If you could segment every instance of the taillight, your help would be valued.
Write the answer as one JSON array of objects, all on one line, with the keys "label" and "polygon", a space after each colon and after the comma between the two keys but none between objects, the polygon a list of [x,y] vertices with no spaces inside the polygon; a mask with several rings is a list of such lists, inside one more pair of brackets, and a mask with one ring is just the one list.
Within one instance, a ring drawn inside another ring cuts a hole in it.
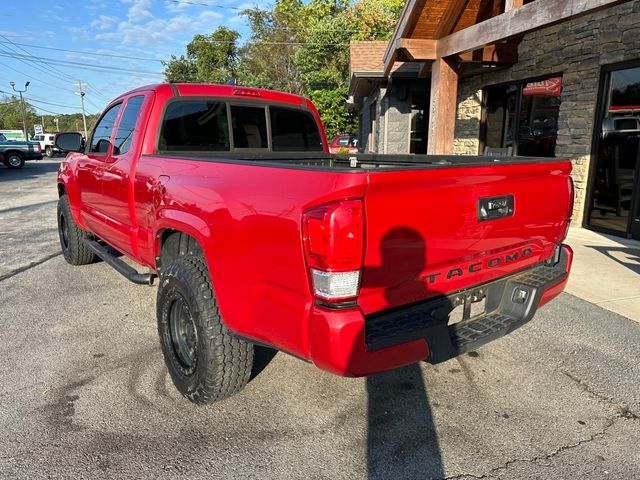
[{"label": "taillight", "polygon": [[313,291],[316,297],[329,302],[340,302],[357,298],[363,261],[364,245],[364,218],[362,200],[347,200],[311,208],[303,213],[303,231],[306,260],[309,268]]},{"label": "taillight", "polygon": [[569,220],[573,216],[573,212],[575,199],[575,189],[574,182],[571,176],[569,176],[570,186],[570,199],[568,215]]},{"label": "taillight", "polygon": [[570,190],[569,188],[570,197],[567,214],[565,231],[561,241],[564,241],[568,235],[572,217],[573,213],[575,197],[575,189],[573,179],[569,175],[569,180]]},{"label": "taillight", "polygon": [[38,151],[41,152],[42,150],[41,144],[39,142],[38,144]]}]

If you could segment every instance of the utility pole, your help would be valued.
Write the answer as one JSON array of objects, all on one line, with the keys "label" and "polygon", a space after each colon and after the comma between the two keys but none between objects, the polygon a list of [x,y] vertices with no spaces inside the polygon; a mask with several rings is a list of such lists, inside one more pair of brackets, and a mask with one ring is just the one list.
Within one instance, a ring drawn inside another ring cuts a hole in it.
[{"label": "utility pole", "polygon": [[19,93],[21,103],[21,107],[23,127],[23,131],[25,140],[28,140],[28,136],[26,124],[26,114],[24,102],[23,93],[26,92],[30,83],[29,81],[26,81],[24,90],[19,90],[15,88],[15,82],[11,81],[9,83],[12,88],[15,92]]},{"label": "utility pole", "polygon": [[54,121],[56,125],[56,132],[60,131],[59,130],[59,122],[58,117],[54,117]]},{"label": "utility pole", "polygon": [[87,136],[87,131],[86,116],[85,112],[84,99],[85,93],[83,90],[83,83],[84,82],[80,81],[74,86],[78,86],[79,90],[79,92],[74,92],[77,93],[75,94],[80,96],[81,102],[83,120],[84,130],[84,137],[86,140]]},{"label": "utility pole", "polygon": [[45,117],[43,116],[41,116],[42,124],[43,134],[46,130],[45,125]]}]

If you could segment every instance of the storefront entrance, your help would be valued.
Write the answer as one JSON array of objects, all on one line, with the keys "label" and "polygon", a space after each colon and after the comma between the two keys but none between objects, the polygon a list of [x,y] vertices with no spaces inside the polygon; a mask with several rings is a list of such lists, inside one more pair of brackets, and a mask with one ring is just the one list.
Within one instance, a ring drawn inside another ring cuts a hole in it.
[{"label": "storefront entrance", "polygon": [[640,239],[640,61],[638,64],[617,68],[604,69],[600,85],[600,103],[594,138],[594,162],[591,173],[590,199],[587,222],[590,227],[633,238]]}]

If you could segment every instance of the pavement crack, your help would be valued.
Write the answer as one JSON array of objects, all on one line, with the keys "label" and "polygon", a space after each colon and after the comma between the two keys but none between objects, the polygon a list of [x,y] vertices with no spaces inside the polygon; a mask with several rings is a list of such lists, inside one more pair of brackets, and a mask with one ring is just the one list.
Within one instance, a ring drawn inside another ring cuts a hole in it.
[{"label": "pavement crack", "polygon": [[46,256],[39,260],[32,262],[27,265],[13,270],[0,276],[0,282],[1,282],[21,273],[26,271],[32,268],[42,264],[62,254],[60,250],[59,252],[53,253]]},{"label": "pavement crack", "polygon": [[534,463],[545,460],[550,460],[567,451],[577,448],[594,441],[604,436],[611,427],[615,424],[617,419],[626,419],[630,418],[635,419],[639,418],[627,410],[620,410],[620,412],[614,416],[607,419],[603,428],[587,437],[571,444],[562,445],[550,452],[542,455],[538,455],[530,458],[516,458],[508,460],[503,464],[493,468],[486,474],[477,475],[466,473],[459,474],[442,478],[441,480],[455,480],[467,478],[480,479],[493,478],[498,472],[509,469],[513,465],[517,463]]},{"label": "pavement crack", "polygon": [[574,382],[585,392],[598,399],[608,404],[618,410],[620,415],[625,418],[637,420],[640,416],[636,413],[630,410],[628,406],[615,401],[615,400],[594,390],[590,385],[580,378],[570,372],[563,370],[558,371]]}]

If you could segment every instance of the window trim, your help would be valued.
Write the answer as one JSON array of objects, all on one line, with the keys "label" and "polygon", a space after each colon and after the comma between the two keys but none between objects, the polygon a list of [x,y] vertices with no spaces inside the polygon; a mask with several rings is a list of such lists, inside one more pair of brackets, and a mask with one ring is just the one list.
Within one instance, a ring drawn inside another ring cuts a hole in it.
[{"label": "window trim", "polygon": [[103,113],[97,121],[91,134],[90,141],[86,141],[85,154],[87,155],[104,158],[108,158],[112,152],[113,148],[112,138],[115,133],[116,126],[119,125],[119,119],[122,112],[121,110],[118,110],[112,129],[109,139],[110,146],[106,153],[95,152],[91,152],[91,147],[97,128],[101,121],[106,115],[110,111],[117,106],[121,108],[124,103],[124,99],[120,98],[115,102],[106,107]]},{"label": "window trim", "polygon": [[[486,126],[487,90],[494,88],[506,87],[513,85],[518,86],[515,109],[517,116],[512,126],[513,130],[512,135],[514,144],[513,155],[517,157],[519,144],[516,127],[519,123],[519,118],[524,86],[528,83],[544,80],[551,77],[555,77],[559,76],[564,78],[564,71],[556,71],[540,75],[519,79],[484,85],[481,89],[482,93],[480,125],[479,132],[479,146],[478,155],[483,155],[486,144]],[[560,98],[563,98],[561,93]]]},{"label": "window trim", "polygon": [[[195,95],[193,96],[184,96],[174,97],[165,102],[160,113],[160,119],[154,143],[154,154],[160,155],[177,152],[170,150],[163,150],[159,149],[162,126],[168,107],[175,102],[204,101],[211,101],[223,103],[227,104],[227,111],[230,142],[230,149],[227,151],[222,151],[217,153],[262,153],[267,152],[272,153],[272,135],[270,114],[269,107],[271,106],[301,111],[310,115],[316,125],[321,138],[323,141],[323,130],[312,110],[308,108],[305,104],[297,105],[286,102],[256,99],[248,100],[240,97],[236,98],[231,98],[227,96],[204,95]],[[267,144],[267,148],[235,148],[233,140],[233,134],[231,112],[231,106],[235,106],[264,107],[266,112]],[[209,151],[204,150],[202,151],[190,151],[189,154],[210,153]],[[324,140],[322,144],[324,152],[325,145]]]},{"label": "window trim", "polygon": [[[135,98],[141,98],[142,100],[135,124],[133,129],[132,136],[136,129],[140,121],[141,113],[143,110],[147,96],[144,92],[140,94],[137,93],[125,99],[121,102],[124,106],[118,116],[117,121],[115,125],[114,134],[117,136],[121,121],[131,100]],[[123,153],[115,154],[115,138],[114,136],[114,141],[112,144],[112,158],[119,158],[123,156],[128,154],[131,150],[132,142],[130,145],[128,150]]]}]

